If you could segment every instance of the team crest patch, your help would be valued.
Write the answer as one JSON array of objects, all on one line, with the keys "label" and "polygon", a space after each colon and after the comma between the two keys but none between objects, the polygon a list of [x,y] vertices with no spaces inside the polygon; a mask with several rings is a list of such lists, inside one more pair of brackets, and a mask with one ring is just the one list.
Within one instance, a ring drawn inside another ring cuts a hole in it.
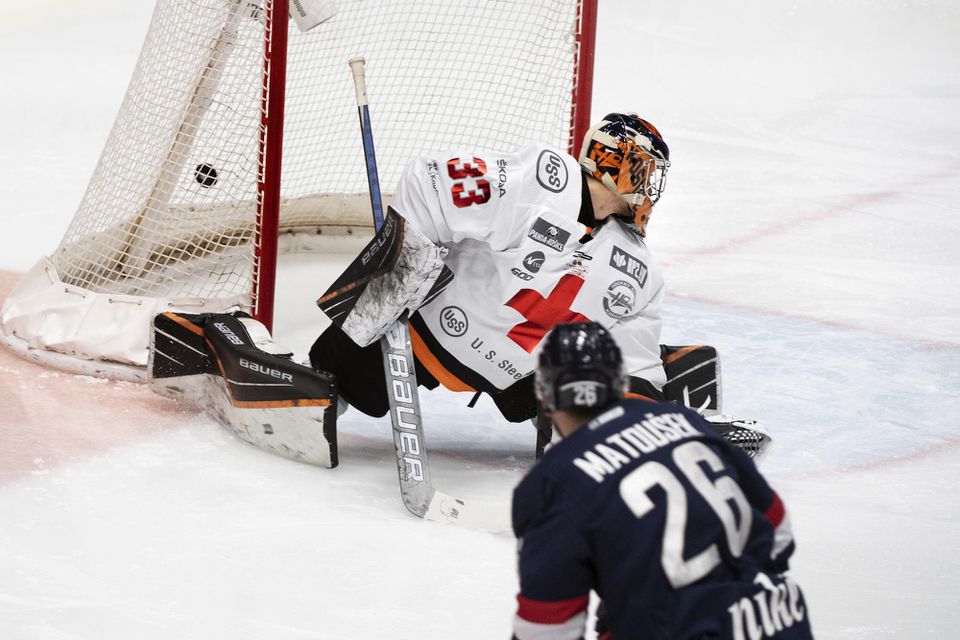
[{"label": "team crest patch", "polygon": [[648,267],[641,261],[615,245],[610,260],[610,266],[616,269],[634,280],[640,288],[644,288],[648,275]]},{"label": "team crest patch", "polygon": [[617,280],[609,286],[604,296],[603,303],[603,307],[608,316],[614,319],[619,320],[628,319],[636,315],[635,308],[637,299],[636,290],[629,282],[622,280]]},{"label": "team crest patch", "polygon": [[550,150],[543,150],[538,158],[537,165],[537,179],[540,185],[549,191],[559,193],[567,186],[568,178],[568,173],[566,165],[558,154]]},{"label": "team crest patch", "polygon": [[559,252],[563,251],[570,237],[570,232],[566,231],[559,226],[551,224],[542,218],[538,218],[528,233],[528,237],[539,243]]}]

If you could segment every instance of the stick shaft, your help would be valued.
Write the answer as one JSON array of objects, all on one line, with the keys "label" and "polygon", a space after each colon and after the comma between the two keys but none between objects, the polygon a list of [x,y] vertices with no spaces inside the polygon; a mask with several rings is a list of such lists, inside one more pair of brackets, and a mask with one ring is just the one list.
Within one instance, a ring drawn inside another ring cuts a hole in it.
[{"label": "stick shaft", "polygon": [[372,131],[370,123],[369,104],[366,90],[365,73],[365,58],[357,57],[348,61],[354,80],[366,167],[371,205],[374,221],[375,230],[379,232],[384,222],[383,208]]},{"label": "stick shaft", "polygon": [[[437,492],[432,485],[426,453],[414,359],[406,318],[400,317],[380,340],[383,361],[402,501],[409,511],[419,517],[425,517]],[[375,227],[378,232],[384,224],[383,210],[373,141],[365,79],[364,58],[353,58],[348,62],[354,79],[372,209]]]}]

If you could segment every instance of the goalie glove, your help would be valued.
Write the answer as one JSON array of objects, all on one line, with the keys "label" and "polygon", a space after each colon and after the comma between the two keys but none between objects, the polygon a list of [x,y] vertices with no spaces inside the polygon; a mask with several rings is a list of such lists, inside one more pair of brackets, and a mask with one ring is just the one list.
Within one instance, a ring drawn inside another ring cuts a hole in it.
[{"label": "goalie glove", "polygon": [[390,207],[384,226],[317,302],[322,311],[358,345],[363,347],[373,343],[405,312],[412,312],[438,293],[452,280],[453,273],[442,264],[446,253]]}]

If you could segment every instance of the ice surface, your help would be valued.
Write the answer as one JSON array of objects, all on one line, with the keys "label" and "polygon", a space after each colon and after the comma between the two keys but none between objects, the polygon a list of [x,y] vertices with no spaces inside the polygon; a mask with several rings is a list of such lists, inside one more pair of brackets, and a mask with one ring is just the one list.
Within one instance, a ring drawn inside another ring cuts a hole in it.
[{"label": "ice surface", "polygon": [[[660,127],[672,150],[673,167],[650,227],[650,245],[667,279],[664,343],[714,343],[721,351],[726,411],[763,420],[777,441],[763,468],[785,498],[799,542],[794,574],[806,591],[817,638],[960,638],[960,556],[955,543],[960,524],[960,119],[960,6],[950,0],[813,0],[803,3],[603,0],[600,7],[593,115],[635,109]],[[125,639],[508,638],[514,603],[514,543],[509,537],[419,521],[405,513],[399,499],[388,423],[348,413],[341,422],[341,467],[332,471],[290,463],[241,443],[206,418],[137,387],[50,372],[0,351],[0,636],[5,640]],[[0,268],[20,273],[55,247],[82,194],[133,68],[151,8],[146,2],[43,0],[0,5],[0,88],[0,221]],[[532,461],[533,429],[503,423],[486,400],[471,411],[464,396],[434,391],[422,397],[436,484],[449,494],[507,504],[512,486]],[[324,322],[312,302],[337,265],[288,256],[282,264],[277,337],[303,354]]]}]

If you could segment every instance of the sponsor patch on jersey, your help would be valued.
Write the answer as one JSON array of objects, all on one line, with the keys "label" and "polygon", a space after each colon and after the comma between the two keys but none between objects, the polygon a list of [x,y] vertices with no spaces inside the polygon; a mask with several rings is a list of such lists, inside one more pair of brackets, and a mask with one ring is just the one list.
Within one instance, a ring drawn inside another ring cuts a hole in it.
[{"label": "sponsor patch on jersey", "polygon": [[497,178],[498,182],[497,185],[499,197],[503,198],[506,194],[507,172],[507,161],[504,159],[498,159],[496,163],[497,169]]},{"label": "sponsor patch on jersey", "polygon": [[511,273],[518,278],[524,281],[529,281],[533,279],[533,275],[522,270],[516,267],[511,268]]},{"label": "sponsor patch on jersey", "polygon": [[535,251],[528,254],[523,260],[523,267],[531,273],[538,273],[542,267],[545,260],[545,256],[543,252],[539,251]]},{"label": "sponsor patch on jersey", "polygon": [[540,185],[549,191],[554,192],[560,192],[567,186],[568,178],[568,173],[566,165],[558,154],[550,150],[543,150],[538,158],[537,167],[537,179]]},{"label": "sponsor patch on jersey", "polygon": [[533,251],[526,255],[523,259],[521,264],[523,269],[517,267],[511,268],[511,273],[516,277],[524,281],[529,281],[533,279],[533,275],[539,272],[542,267],[546,257],[544,253],[540,251]]},{"label": "sponsor patch on jersey", "polygon": [[570,232],[548,222],[542,218],[537,218],[528,234],[528,237],[539,243],[559,252],[563,251],[570,237]]},{"label": "sponsor patch on jersey", "polygon": [[439,316],[441,328],[446,334],[452,337],[461,337],[467,332],[469,324],[467,317],[463,310],[456,306],[448,306],[441,309]]},{"label": "sponsor patch on jersey", "polygon": [[603,303],[603,307],[608,316],[617,320],[628,319],[636,315],[634,309],[637,299],[636,290],[629,282],[622,280],[617,280],[609,286],[604,296]]},{"label": "sponsor patch on jersey", "polygon": [[634,257],[622,249],[614,245],[610,260],[610,266],[633,279],[637,283],[640,288],[644,288],[648,275],[648,268],[642,261]]},{"label": "sponsor patch on jersey", "polygon": [[438,184],[439,169],[436,160],[429,160],[426,166],[426,170],[430,180],[432,188],[435,192],[439,193]]},{"label": "sponsor patch on jersey", "polygon": [[564,270],[585,279],[590,270],[589,261],[593,260],[593,256],[580,251],[574,252],[572,260],[564,266]]}]

